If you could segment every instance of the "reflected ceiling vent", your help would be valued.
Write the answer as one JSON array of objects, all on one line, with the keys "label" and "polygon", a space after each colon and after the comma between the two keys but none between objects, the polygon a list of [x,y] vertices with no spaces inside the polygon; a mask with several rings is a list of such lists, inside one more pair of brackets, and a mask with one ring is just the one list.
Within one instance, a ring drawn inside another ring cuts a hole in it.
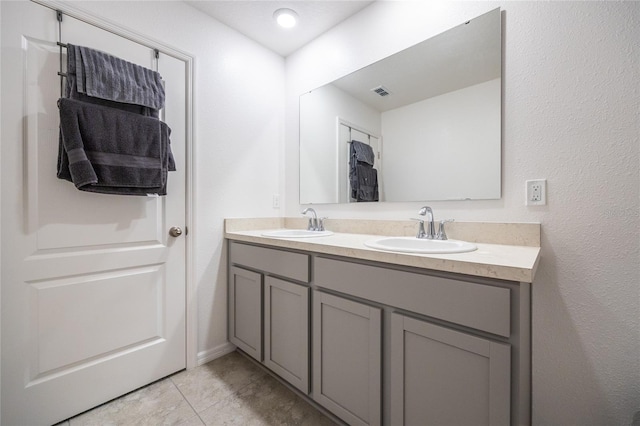
[{"label": "reflected ceiling vent", "polygon": [[381,85],[371,89],[371,91],[377,94],[382,97],[384,97],[390,95],[391,93],[387,88]]}]

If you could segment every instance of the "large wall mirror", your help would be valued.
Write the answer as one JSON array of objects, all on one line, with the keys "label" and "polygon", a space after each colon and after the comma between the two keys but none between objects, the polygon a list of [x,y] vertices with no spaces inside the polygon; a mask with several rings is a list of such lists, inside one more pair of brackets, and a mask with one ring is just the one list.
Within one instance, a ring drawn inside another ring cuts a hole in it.
[{"label": "large wall mirror", "polygon": [[[489,12],[324,86],[300,96],[300,204],[343,203],[365,201],[411,201],[500,199],[501,192],[501,26],[500,9]],[[369,197],[356,195],[368,192]]]}]

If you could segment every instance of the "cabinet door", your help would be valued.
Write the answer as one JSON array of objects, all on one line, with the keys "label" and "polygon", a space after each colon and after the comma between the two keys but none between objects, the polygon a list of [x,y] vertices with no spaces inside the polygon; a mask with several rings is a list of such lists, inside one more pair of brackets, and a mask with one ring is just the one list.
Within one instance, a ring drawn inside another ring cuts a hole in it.
[{"label": "cabinet door", "polygon": [[264,297],[264,364],[277,374],[295,386],[307,395],[309,391],[309,288],[269,276],[265,278]]},{"label": "cabinet door", "polygon": [[313,291],[313,398],[319,403],[350,425],[379,425],[381,421],[381,309],[324,293]]},{"label": "cabinet door", "polygon": [[391,424],[398,425],[434,424],[441,425],[508,425],[510,421],[510,346],[449,329],[394,313],[392,317],[391,380]]},{"label": "cabinet door", "polygon": [[257,360],[262,361],[262,275],[233,266],[229,269],[229,341]]}]

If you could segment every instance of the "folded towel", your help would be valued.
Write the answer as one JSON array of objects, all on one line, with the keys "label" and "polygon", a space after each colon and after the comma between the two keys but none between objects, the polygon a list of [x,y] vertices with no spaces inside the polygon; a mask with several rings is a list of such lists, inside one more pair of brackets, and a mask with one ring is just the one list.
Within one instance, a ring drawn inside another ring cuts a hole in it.
[{"label": "folded towel", "polygon": [[357,165],[355,174],[351,178],[351,197],[358,202],[369,201],[379,201],[377,170],[366,163]]},{"label": "folded towel", "polygon": [[373,166],[375,159],[375,155],[373,150],[370,145],[354,140],[351,141],[350,153],[351,157],[356,159],[354,160],[358,162],[363,162]]},{"label": "folded towel", "polygon": [[168,126],[157,119],[99,105],[84,103],[73,99],[61,98],[58,102],[60,110],[60,141],[58,161],[58,177],[73,182],[78,189],[86,191],[127,195],[166,194],[167,172],[175,170],[175,164],[170,148],[170,130]]},{"label": "folded towel", "polygon": [[100,51],[81,46],[67,44],[68,57],[67,66],[67,73],[73,76],[75,91],[96,98],[127,104],[141,105],[157,110],[163,108],[165,100],[164,88],[160,74],[154,71]]},{"label": "folded towel", "polygon": [[66,97],[84,102],[111,107],[143,115],[158,118],[160,112],[156,109],[141,105],[115,102],[115,101],[89,96],[84,93],[80,93],[77,88],[78,84],[78,78],[76,74],[76,53],[77,46],[68,45],[67,54],[67,60]]},{"label": "folded towel", "polygon": [[375,157],[373,149],[367,144],[352,139],[350,146],[349,173],[351,192],[351,198],[357,201],[379,201],[378,189],[377,170],[373,168]]}]

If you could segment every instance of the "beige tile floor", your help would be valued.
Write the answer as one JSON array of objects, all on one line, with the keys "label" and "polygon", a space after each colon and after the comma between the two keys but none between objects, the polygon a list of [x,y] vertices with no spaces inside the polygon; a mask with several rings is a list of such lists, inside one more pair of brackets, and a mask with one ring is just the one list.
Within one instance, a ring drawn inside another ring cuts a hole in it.
[{"label": "beige tile floor", "polygon": [[100,425],[243,425],[334,425],[335,423],[241,354],[234,352],[199,367],[178,373],[65,421],[57,426]]}]

